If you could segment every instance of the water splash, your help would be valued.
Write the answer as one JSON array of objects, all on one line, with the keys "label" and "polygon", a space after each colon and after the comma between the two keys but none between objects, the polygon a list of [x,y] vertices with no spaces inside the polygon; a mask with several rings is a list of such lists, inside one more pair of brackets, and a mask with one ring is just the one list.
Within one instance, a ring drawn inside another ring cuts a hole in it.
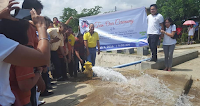
[{"label": "water splash", "polygon": [[[168,88],[164,83],[164,82],[160,80],[157,78],[151,76],[147,74],[145,74],[141,76],[136,78],[131,78],[129,81],[130,85],[133,86],[134,86],[135,92],[136,91],[141,93],[145,92],[147,96],[152,96],[156,98],[156,99],[163,100],[164,102],[169,98],[171,98],[171,101],[174,101],[173,96],[173,91]],[[135,88],[139,88],[137,89],[136,89]]]},{"label": "water splash", "polygon": [[181,95],[180,95],[175,105],[176,106],[193,106],[191,102],[190,103],[190,99],[194,99],[195,97],[194,96],[190,96],[183,94]]},{"label": "water splash", "polygon": [[107,81],[118,82],[127,82],[127,78],[120,73],[108,68],[105,68],[96,66],[92,68],[93,72],[99,77],[101,77],[103,81]]},{"label": "water splash", "polygon": [[113,92],[109,97],[107,96],[104,97],[105,99],[110,101],[113,105],[118,106],[116,105],[130,106],[134,105],[151,106],[159,106],[174,105],[175,102],[177,106],[192,106],[187,97],[187,96],[182,95],[177,101],[176,99],[173,91],[168,88],[168,87],[163,81],[151,76],[147,74],[142,74],[141,76],[132,78],[128,78],[128,79],[120,73],[115,71],[111,69],[99,67],[93,67],[93,70],[95,74],[99,77],[101,77],[103,81],[110,81],[114,83],[110,83],[107,85],[102,85],[105,87],[113,87]]}]

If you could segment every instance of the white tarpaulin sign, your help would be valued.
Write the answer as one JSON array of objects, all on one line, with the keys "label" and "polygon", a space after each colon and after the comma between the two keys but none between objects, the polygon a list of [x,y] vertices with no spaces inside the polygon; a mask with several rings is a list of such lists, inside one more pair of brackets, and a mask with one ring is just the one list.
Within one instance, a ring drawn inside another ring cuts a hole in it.
[{"label": "white tarpaulin sign", "polygon": [[116,50],[128,48],[140,47],[148,45],[147,40],[147,32],[146,34],[147,28],[147,15],[144,7],[141,8],[133,9],[125,11],[116,12],[108,14],[99,15],[87,17],[80,18],[79,21],[79,22],[81,33],[83,33],[87,31],[89,31],[89,24],[92,23],[93,23],[95,27],[95,31],[99,34],[100,40],[100,49],[103,50]]}]

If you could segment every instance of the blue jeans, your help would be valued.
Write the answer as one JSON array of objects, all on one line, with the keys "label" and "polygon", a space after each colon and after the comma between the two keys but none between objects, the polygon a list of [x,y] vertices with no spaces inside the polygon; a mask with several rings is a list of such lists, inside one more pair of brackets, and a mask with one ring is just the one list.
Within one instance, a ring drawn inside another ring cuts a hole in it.
[{"label": "blue jeans", "polygon": [[94,48],[88,48],[89,50],[89,56],[87,56],[87,61],[91,62],[93,66],[95,65],[96,53],[96,47]]}]

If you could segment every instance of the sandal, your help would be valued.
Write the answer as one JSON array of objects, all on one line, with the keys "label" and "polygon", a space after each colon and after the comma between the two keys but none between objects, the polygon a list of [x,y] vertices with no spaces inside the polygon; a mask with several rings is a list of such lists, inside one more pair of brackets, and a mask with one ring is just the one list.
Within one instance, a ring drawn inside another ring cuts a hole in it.
[{"label": "sandal", "polygon": [[164,71],[168,71],[168,68],[165,68]]},{"label": "sandal", "polygon": [[168,71],[172,71],[171,68],[168,68]]}]

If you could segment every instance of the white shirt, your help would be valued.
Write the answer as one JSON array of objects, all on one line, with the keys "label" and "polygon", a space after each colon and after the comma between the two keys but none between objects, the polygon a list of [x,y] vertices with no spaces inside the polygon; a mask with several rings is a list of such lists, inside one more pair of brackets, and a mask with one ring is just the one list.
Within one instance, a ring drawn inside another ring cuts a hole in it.
[{"label": "white shirt", "polygon": [[188,37],[189,36],[193,36],[194,34],[194,28],[189,27]]},{"label": "white shirt", "polygon": [[5,37],[4,35],[0,34],[0,105],[5,106],[11,106],[12,103],[13,105],[15,101],[15,97],[11,90],[9,80],[9,72],[11,64],[7,63],[3,61],[8,55],[12,53],[15,48],[16,48],[19,43]]},{"label": "white shirt", "polygon": [[147,34],[161,34],[160,29],[160,24],[164,22],[164,19],[162,15],[160,14],[154,15],[150,14],[150,16],[149,14],[147,18],[148,24]]},{"label": "white shirt", "polygon": [[[163,45],[173,45],[177,43],[176,39],[173,39],[169,36],[165,34],[164,33]],[[166,28],[166,32],[168,33],[172,33],[172,31],[176,31],[176,25],[172,25],[168,28]]]}]

